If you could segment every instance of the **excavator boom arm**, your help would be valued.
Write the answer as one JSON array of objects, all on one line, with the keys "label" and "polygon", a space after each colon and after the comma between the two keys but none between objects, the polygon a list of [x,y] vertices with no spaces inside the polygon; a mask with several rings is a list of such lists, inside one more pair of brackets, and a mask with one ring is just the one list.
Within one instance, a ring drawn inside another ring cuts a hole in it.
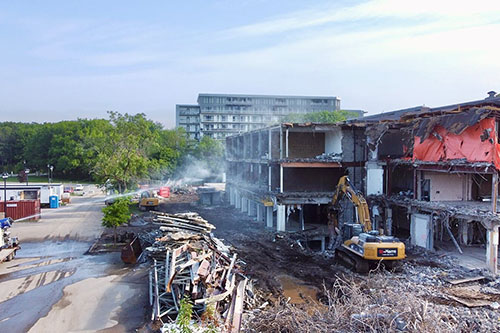
[{"label": "excavator boom arm", "polygon": [[336,206],[340,199],[345,195],[353,204],[355,206],[358,223],[364,226],[365,230],[368,231],[372,230],[372,227],[370,217],[369,208],[367,203],[363,196],[358,192],[350,182],[347,176],[342,176],[339,181],[334,195],[332,199],[332,205]]}]

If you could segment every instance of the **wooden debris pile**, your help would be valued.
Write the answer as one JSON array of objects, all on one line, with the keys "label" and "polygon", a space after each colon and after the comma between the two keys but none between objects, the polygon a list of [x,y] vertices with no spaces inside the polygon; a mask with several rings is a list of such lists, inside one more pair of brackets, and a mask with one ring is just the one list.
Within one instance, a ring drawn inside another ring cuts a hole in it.
[{"label": "wooden debris pile", "polygon": [[181,299],[188,298],[193,305],[193,312],[201,317],[205,313],[211,313],[215,311],[218,323],[224,325],[226,329],[235,332],[239,331],[245,298],[247,279],[242,274],[236,262],[237,254],[231,254],[230,250],[218,239],[212,236],[211,232],[215,227],[195,213],[171,214],[154,212],[153,223],[159,226],[159,229],[153,232],[155,239],[154,243],[145,250],[154,261],[149,273],[150,289],[150,303],[153,308],[152,319],[164,323],[174,320],[179,312]]}]

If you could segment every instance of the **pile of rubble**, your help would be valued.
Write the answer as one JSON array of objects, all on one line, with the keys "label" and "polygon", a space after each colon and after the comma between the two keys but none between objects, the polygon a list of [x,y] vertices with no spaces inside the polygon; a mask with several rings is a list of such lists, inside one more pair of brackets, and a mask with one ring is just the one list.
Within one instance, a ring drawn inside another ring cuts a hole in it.
[{"label": "pile of rubble", "polygon": [[293,304],[282,298],[275,306],[263,309],[257,308],[249,311],[245,329],[250,332],[297,332],[301,331],[318,332],[341,331],[345,332],[358,331],[385,332],[500,332],[500,279],[488,275],[486,271],[478,269],[470,270],[459,266],[453,258],[410,247],[409,252],[410,256],[399,270],[393,271],[378,269],[366,275],[360,275],[340,266],[332,266],[337,280],[332,284],[325,284],[319,302],[312,301],[305,304]]},{"label": "pile of rubble", "polygon": [[236,260],[237,256],[231,253],[230,249],[219,240],[211,235],[214,226],[195,213],[171,214],[154,212],[153,224],[158,225],[158,229],[142,236],[142,241],[149,241],[153,245],[145,249],[148,255],[154,261],[149,273],[150,289],[150,302],[153,308],[152,319],[161,323],[164,330],[171,331],[172,323],[181,311],[181,300],[187,300],[192,306],[193,314],[205,319],[209,313],[210,324],[234,332],[239,332],[246,293],[252,291],[247,288],[248,280],[242,273]]}]

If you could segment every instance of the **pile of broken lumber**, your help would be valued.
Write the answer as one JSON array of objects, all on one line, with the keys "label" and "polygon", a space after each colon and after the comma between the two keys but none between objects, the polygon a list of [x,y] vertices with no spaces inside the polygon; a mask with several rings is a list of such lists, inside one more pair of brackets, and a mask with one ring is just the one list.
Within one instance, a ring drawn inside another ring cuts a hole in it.
[{"label": "pile of broken lumber", "polygon": [[[149,275],[150,285],[150,302],[153,308],[152,319],[167,323],[175,319],[179,312],[181,299],[186,298],[193,304],[193,312],[201,317],[205,312],[215,312],[217,323],[224,326],[226,330],[236,332],[240,329],[247,282],[246,278],[241,272],[236,262],[237,254],[231,254],[230,249],[218,239],[212,236],[211,232],[215,227],[195,213],[171,214],[154,212],[153,223],[158,225],[160,233],[154,230],[155,242],[145,250],[154,261]],[[208,307],[217,311],[207,311]]]}]

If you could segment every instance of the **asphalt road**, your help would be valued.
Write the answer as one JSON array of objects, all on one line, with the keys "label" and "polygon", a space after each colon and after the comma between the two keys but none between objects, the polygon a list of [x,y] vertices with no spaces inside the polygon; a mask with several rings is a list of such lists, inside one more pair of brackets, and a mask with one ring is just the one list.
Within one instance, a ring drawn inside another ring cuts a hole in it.
[{"label": "asphalt road", "polygon": [[21,247],[13,261],[0,263],[0,332],[93,332],[102,330],[116,332],[129,332],[141,325],[144,320],[147,298],[147,278],[145,269],[140,267],[126,267],[121,261],[118,253],[110,253],[99,255],[89,255],[85,254],[89,248],[102,232],[101,222],[104,197],[97,189],[87,187],[85,197],[72,197],[72,202],[67,206],[56,209],[42,209],[42,218],[37,222],[16,222],[11,229],[11,234],[20,237]]}]

